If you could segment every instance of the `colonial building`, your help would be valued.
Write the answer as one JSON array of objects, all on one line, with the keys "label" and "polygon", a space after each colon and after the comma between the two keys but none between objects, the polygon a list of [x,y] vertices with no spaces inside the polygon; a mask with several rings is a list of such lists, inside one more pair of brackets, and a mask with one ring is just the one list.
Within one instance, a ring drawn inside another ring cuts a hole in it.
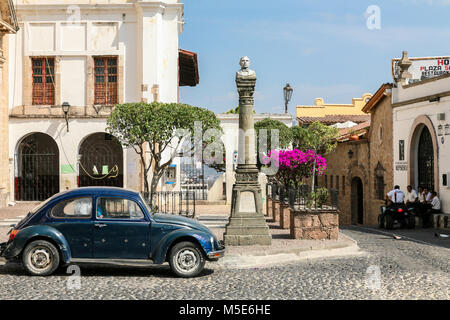
[{"label": "colonial building", "polygon": [[383,84],[377,91],[366,103],[362,110],[370,115],[370,120],[350,128],[340,129],[337,148],[332,152],[326,155],[327,163],[327,170],[324,176],[319,177],[319,186],[336,189],[338,193],[339,207],[342,214],[340,218],[340,224],[376,224],[378,215],[380,211],[380,206],[384,205],[384,198],[386,193],[393,185],[392,129],[393,129],[391,96],[392,84]]},{"label": "colonial building", "polygon": [[316,121],[319,121],[327,125],[332,125],[338,123],[344,123],[350,121],[357,124],[367,121],[370,117],[362,111],[363,108],[367,101],[372,97],[370,93],[364,93],[361,98],[353,98],[351,104],[325,104],[323,98],[316,98],[314,104],[315,105],[303,105],[297,106],[296,111],[297,121],[300,126],[306,126]]},{"label": "colonial building", "polygon": [[13,0],[0,0],[0,207],[6,206],[10,198],[10,186],[9,182],[10,170],[9,154],[8,149],[8,90],[9,86],[8,71],[8,53],[9,35],[17,33],[18,27]]},{"label": "colonial building", "polygon": [[125,187],[140,190],[142,182],[141,166],[138,157],[132,149],[125,149],[111,136],[105,132],[106,122],[114,104],[143,101],[177,102],[179,85],[194,86],[199,82],[196,53],[178,49],[178,38],[183,30],[184,6],[177,0],[110,0],[106,1],[78,0],[69,1],[57,0],[17,0],[17,12],[20,28],[16,36],[9,39],[10,62],[9,111],[10,115],[9,158],[13,159],[13,172],[10,182],[14,200],[42,200],[59,191],[79,186],[104,185]]},{"label": "colonial building", "polygon": [[[393,121],[394,181],[404,189],[408,184],[416,187],[421,185],[437,192],[440,198],[443,212],[450,213],[450,186],[449,182],[450,170],[450,74],[444,73],[435,77],[423,78],[418,81],[411,81],[413,75],[409,70],[412,64],[405,51],[401,60],[398,64],[400,68],[400,74],[392,95],[393,105]],[[436,58],[434,62],[443,69],[449,65],[449,60]]]}]

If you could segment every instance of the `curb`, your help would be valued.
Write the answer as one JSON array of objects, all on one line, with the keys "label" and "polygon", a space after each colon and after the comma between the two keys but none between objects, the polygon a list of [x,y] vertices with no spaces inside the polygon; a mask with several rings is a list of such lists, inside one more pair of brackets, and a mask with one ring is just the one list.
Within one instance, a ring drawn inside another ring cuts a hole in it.
[{"label": "curb", "polygon": [[279,265],[285,263],[289,263],[311,259],[364,255],[366,252],[361,251],[355,240],[340,233],[340,236],[345,239],[345,243],[338,243],[322,248],[305,247],[286,249],[276,249],[264,252],[257,252],[250,255],[245,254],[233,255],[226,255],[217,262],[217,265],[225,269],[241,269],[261,267],[267,267]]}]

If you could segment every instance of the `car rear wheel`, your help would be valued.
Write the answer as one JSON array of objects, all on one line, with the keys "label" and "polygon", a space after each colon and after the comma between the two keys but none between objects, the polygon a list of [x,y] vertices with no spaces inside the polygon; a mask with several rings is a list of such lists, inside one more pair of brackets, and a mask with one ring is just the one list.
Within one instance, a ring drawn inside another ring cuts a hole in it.
[{"label": "car rear wheel", "polygon": [[59,267],[60,261],[59,253],[56,247],[51,243],[47,241],[43,240],[37,240],[28,244],[24,250],[22,256],[22,261],[24,266],[28,273],[35,276],[45,276],[50,275]]},{"label": "car rear wheel", "polygon": [[386,229],[393,229],[393,223],[394,225],[393,217],[390,215],[386,215],[384,218],[384,224]]},{"label": "car rear wheel", "polygon": [[198,275],[203,269],[206,262],[205,258],[202,251],[197,244],[190,242],[186,241],[178,243],[171,249],[169,257],[169,263],[171,268],[174,273],[181,277],[189,278]]},{"label": "car rear wheel", "polygon": [[385,225],[384,219],[385,221],[384,216],[380,215],[378,218],[379,228],[382,229],[384,228],[384,223]]},{"label": "car rear wheel", "polygon": [[412,215],[408,217],[408,222],[407,227],[410,229],[414,229],[415,227],[415,216],[412,216]]}]

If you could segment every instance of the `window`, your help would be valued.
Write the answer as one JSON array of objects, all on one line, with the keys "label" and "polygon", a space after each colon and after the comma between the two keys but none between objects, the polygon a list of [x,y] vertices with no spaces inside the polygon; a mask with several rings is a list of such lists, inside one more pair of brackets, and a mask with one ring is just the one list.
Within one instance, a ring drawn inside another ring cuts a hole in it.
[{"label": "window", "polygon": [[111,105],[118,103],[118,78],[117,57],[94,57],[95,71],[95,93],[94,104]]},{"label": "window", "polygon": [[339,190],[339,178],[341,177],[337,176],[336,177],[336,190]]},{"label": "window", "polygon": [[49,58],[45,57],[43,58],[32,58],[32,79],[33,84],[32,89],[32,105],[55,105],[55,89],[54,58]]},{"label": "window", "polygon": [[405,157],[404,156],[404,140],[399,140],[399,161],[404,161]]},{"label": "window", "polygon": [[144,215],[141,209],[137,203],[131,200],[120,198],[99,198],[97,201],[97,218],[102,219],[126,219],[137,220],[144,219]]},{"label": "window", "polygon": [[345,176],[342,176],[342,193],[345,194]]},{"label": "window", "polygon": [[59,203],[52,209],[51,214],[54,218],[90,218],[92,215],[92,197],[84,197],[80,198],[72,199],[63,201]]},{"label": "window", "polygon": [[330,177],[330,189],[333,189],[333,184],[334,186],[333,180],[334,182],[334,177],[332,174]]},{"label": "window", "polygon": [[328,182],[327,175],[325,175],[324,180],[324,184],[325,188],[328,188]]},{"label": "window", "polygon": [[375,193],[376,199],[380,200],[384,200],[384,188],[385,184],[384,183],[384,177],[382,176],[376,176],[375,181]]}]

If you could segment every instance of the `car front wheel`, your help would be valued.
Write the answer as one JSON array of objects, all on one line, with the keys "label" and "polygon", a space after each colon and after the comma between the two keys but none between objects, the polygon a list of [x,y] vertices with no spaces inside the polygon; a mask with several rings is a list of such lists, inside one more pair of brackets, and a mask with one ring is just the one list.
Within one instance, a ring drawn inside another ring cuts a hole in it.
[{"label": "car front wheel", "polygon": [[23,252],[22,257],[23,264],[25,268],[31,275],[38,276],[45,276],[50,275],[58,268],[60,261],[59,253],[56,247],[51,243],[47,241],[41,240],[37,240],[32,242],[27,245]]},{"label": "car front wheel", "polygon": [[199,246],[194,243],[190,242],[179,242],[171,249],[169,257],[169,263],[171,268],[174,273],[181,277],[189,278],[198,275],[203,269],[206,262],[203,254]]}]

